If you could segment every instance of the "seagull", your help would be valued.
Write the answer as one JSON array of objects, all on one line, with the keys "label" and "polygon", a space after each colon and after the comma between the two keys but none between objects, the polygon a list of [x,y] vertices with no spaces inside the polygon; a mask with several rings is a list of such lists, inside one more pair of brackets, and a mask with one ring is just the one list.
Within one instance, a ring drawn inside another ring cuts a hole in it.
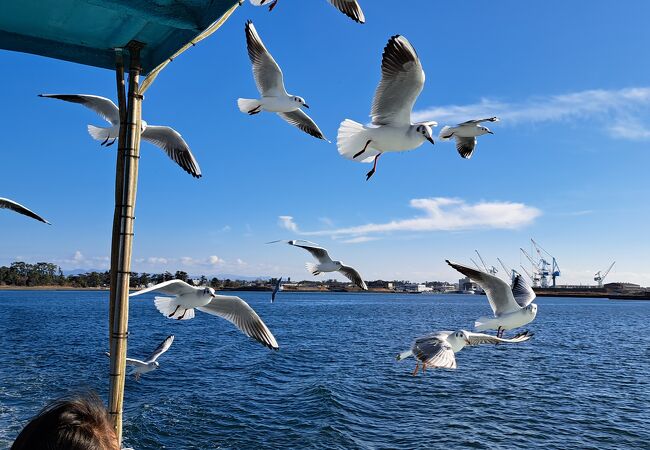
[{"label": "seagull", "polygon": [[411,123],[411,114],[415,101],[423,89],[425,74],[415,50],[406,38],[398,34],[389,39],[382,56],[382,78],[376,91],[371,110],[372,126],[365,126],[349,119],[343,121],[338,129],[337,143],[339,154],[348,159],[368,163],[374,161],[373,168],[366,174],[366,181],[375,173],[378,159],[385,152],[400,152],[414,149],[422,145],[426,139],[434,145],[431,126],[438,126],[434,121]]},{"label": "seagull", "polygon": [[155,297],[154,303],[159,312],[169,318],[180,320],[188,320],[194,318],[195,314],[194,309],[223,318],[232,323],[245,334],[271,349],[277,350],[279,347],[272,333],[253,309],[241,298],[233,296],[216,295],[214,289],[210,287],[194,287],[183,281],[177,279],[164,282],[130,294],[130,298],[136,296],[151,292],[155,292],[165,294],[172,297]]},{"label": "seagull", "polygon": [[[365,23],[365,17],[357,0],[329,0],[327,1],[341,12],[355,21],[362,24]],[[250,0],[253,5],[258,6],[269,5],[269,11],[273,10],[277,4],[278,0]]]},{"label": "seagull", "polygon": [[271,302],[273,303],[277,294],[277,293],[279,290],[281,285],[282,277],[280,277],[277,281],[272,292]]},{"label": "seagull", "polygon": [[[39,97],[52,98],[80,104],[94,111],[109,123],[111,127],[100,127],[88,125],[88,132],[94,140],[103,141],[100,145],[108,147],[114,144],[119,136],[120,121],[118,108],[110,99],[100,96],[80,94],[39,94]],[[179,133],[171,127],[148,125],[146,121],[142,120],[141,138],[159,147],[185,171],[194,177],[198,178],[202,176],[199,166],[188,145]]]},{"label": "seagull", "polygon": [[427,367],[454,369],[458,368],[454,354],[461,350],[466,346],[475,346],[483,344],[514,343],[519,343],[529,340],[534,334],[527,331],[518,334],[510,339],[506,339],[482,333],[475,333],[464,330],[456,331],[441,331],[421,337],[415,340],[410,350],[401,353],[395,358],[399,361],[412,356],[417,359],[415,370],[413,372],[413,377],[417,374],[420,362],[422,363],[422,371],[425,372]]},{"label": "seagull", "polygon": [[496,276],[465,266],[446,260],[449,265],[478,284],[485,292],[495,317],[482,317],[476,320],[474,325],[477,331],[497,329],[497,337],[502,337],[504,331],[520,327],[532,322],[535,318],[537,313],[537,304],[531,303],[535,297],[534,291],[526,284],[521,276],[517,277],[512,287]]},{"label": "seagull", "polygon": [[51,225],[51,223],[29,209],[22,205],[12,200],[5,198],[0,198],[0,209],[8,209],[18,213],[32,218],[42,222],[46,224]]},{"label": "seagull", "polygon": [[470,159],[476,146],[477,142],[476,137],[486,134],[495,134],[486,127],[479,125],[484,122],[497,122],[500,120],[496,117],[482,119],[470,120],[453,127],[447,125],[441,129],[439,136],[440,140],[448,140],[453,137],[456,141],[456,148],[461,157],[466,159]]},{"label": "seagull", "polygon": [[[128,375],[133,375],[137,382],[142,374],[158,369],[160,365],[157,361],[158,358],[170,348],[174,340],[174,335],[169,335],[145,361],[126,357],[126,364],[132,366],[133,366]],[[105,355],[110,356],[108,352]]]},{"label": "seagull", "polygon": [[327,140],[313,120],[303,111],[300,107],[310,108],[302,97],[288,94],[284,86],[283,74],[279,66],[264,45],[252,22],[248,20],[245,28],[248,52],[253,68],[253,73],[257,87],[262,96],[262,99],[249,99],[239,98],[237,102],[241,112],[251,115],[257,114],[262,111],[275,112],[284,120],[310,135],[320,139]]},{"label": "seagull", "polygon": [[319,262],[318,264],[306,263],[307,270],[315,276],[323,272],[333,272],[338,271],[350,280],[357,286],[363,290],[368,290],[367,286],[358,272],[352,267],[344,265],[341,261],[333,261],[329,255],[327,250],[312,242],[301,240],[291,240],[287,241],[274,241],[269,243],[280,242],[285,242],[290,245],[302,248],[306,250]]}]

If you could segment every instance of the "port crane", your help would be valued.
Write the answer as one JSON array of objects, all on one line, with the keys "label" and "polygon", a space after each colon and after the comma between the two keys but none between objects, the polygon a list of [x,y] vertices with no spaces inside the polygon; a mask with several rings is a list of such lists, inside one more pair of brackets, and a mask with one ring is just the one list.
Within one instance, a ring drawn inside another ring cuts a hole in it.
[{"label": "port crane", "polygon": [[545,287],[543,281],[542,277],[540,275],[538,266],[538,262],[533,259],[523,248],[520,248],[521,253],[529,260],[532,266],[531,273],[526,270],[522,264],[520,264],[522,268],[529,277],[533,283],[533,287],[540,287],[540,281],[542,281],[542,286]]},{"label": "port crane", "polygon": [[485,272],[495,275],[497,272],[498,274],[498,269],[494,266],[492,266],[488,268],[478,250],[475,250],[475,251],[479,258],[485,270]]},{"label": "port crane", "polygon": [[[531,238],[531,242],[535,249],[540,259],[538,266],[540,272],[542,284],[543,287],[548,287],[548,276],[550,275],[552,282],[552,286],[556,288],[556,278],[560,276],[561,272],[558,264],[556,258],[538,244],[535,240]],[[550,263],[548,262],[547,257],[551,259]]]},{"label": "port crane", "polygon": [[601,288],[603,287],[603,282],[606,277],[609,273],[615,263],[615,260],[601,275],[601,271],[599,271],[595,274],[594,279],[598,284],[598,287]]}]

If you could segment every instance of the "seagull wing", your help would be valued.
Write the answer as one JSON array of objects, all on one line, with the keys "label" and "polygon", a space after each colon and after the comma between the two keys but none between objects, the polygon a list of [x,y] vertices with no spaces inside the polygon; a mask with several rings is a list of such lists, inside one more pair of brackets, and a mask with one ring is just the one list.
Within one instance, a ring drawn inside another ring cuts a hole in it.
[{"label": "seagull wing", "polygon": [[174,161],[184,170],[188,173],[197,178],[202,176],[200,168],[189,147],[180,134],[171,127],[163,126],[147,126],[141,136],[145,140],[163,149],[170,158]]},{"label": "seagull wing", "polygon": [[296,127],[310,135],[320,139],[327,140],[317,125],[303,110],[299,109],[294,111],[285,113],[277,113],[279,116],[290,124]]},{"label": "seagull wing", "polygon": [[229,296],[217,295],[207,306],[197,307],[198,310],[223,318],[232,323],[245,334],[271,349],[277,350],[279,347],[272,333],[257,314],[245,301],[238,297],[234,296]]},{"label": "seagull wing", "polygon": [[80,104],[94,111],[112,125],[118,127],[120,123],[119,110],[115,104],[110,99],[100,96],[80,94],[39,94],[40,97],[49,98],[53,98],[69,102]]},{"label": "seagull wing", "polygon": [[30,210],[24,206],[12,200],[5,198],[0,198],[0,208],[8,209],[18,213],[32,218],[47,224],[52,224],[37,214]]},{"label": "seagull wing", "polygon": [[246,23],[246,35],[248,54],[253,66],[253,73],[257,87],[262,96],[276,96],[287,95],[283,81],[283,73],[278,65],[263,43],[251,20]]},{"label": "seagull wing", "polygon": [[470,159],[477,143],[476,137],[464,137],[454,136],[456,141],[456,148],[461,157],[466,159]]},{"label": "seagull wing", "polygon": [[366,283],[362,279],[360,274],[353,268],[349,266],[342,265],[338,271],[346,277],[363,290],[368,290]]},{"label": "seagull wing", "polygon": [[357,0],[328,0],[330,4],[331,4],[340,11],[355,21],[359,23],[365,23],[365,17]]},{"label": "seagull wing", "polygon": [[196,288],[181,280],[170,280],[135,292],[129,295],[130,297],[139,296],[139,295],[151,292],[159,292],[168,295],[178,296],[196,291]]},{"label": "seagull wing", "polygon": [[170,335],[157,347],[147,359],[148,363],[156,361],[158,358],[170,348],[174,340],[174,335]]},{"label": "seagull wing", "polygon": [[469,120],[458,125],[480,124],[478,123],[487,122],[498,122],[500,118],[494,117],[489,117],[491,118],[477,119],[473,120]]},{"label": "seagull wing", "polygon": [[390,38],[384,50],[382,61],[382,78],[376,91],[371,110],[372,123],[376,125],[386,125],[407,126],[411,125],[411,113],[415,102],[424,87],[425,75],[416,52],[407,39],[399,34]]},{"label": "seagull wing", "polygon": [[417,339],[412,347],[412,351],[415,357],[429,367],[434,367],[455,369],[457,367],[454,353],[451,346],[441,334],[434,334]]},{"label": "seagull wing", "polygon": [[536,295],[533,289],[527,284],[522,276],[518,274],[513,281],[511,289],[515,300],[523,309],[535,300]]},{"label": "seagull wing", "polygon": [[475,346],[476,345],[487,344],[510,343],[518,343],[526,341],[530,339],[534,335],[527,331],[516,335],[512,338],[500,338],[493,335],[483,333],[469,332],[467,331],[465,332],[469,339],[469,345]]},{"label": "seagull wing", "polygon": [[288,244],[305,249],[315,258],[322,264],[331,263],[332,261],[326,249],[322,248],[316,244],[309,243],[308,241],[290,240],[292,241],[288,241]]},{"label": "seagull wing", "polygon": [[277,281],[272,292],[272,297],[271,301],[274,302],[276,296],[281,284],[282,278],[281,276]]},{"label": "seagull wing", "polygon": [[521,309],[515,300],[509,285],[506,282],[495,276],[472,268],[451,262],[447,259],[449,265],[475,282],[485,291],[489,302],[495,316],[506,313],[512,312]]},{"label": "seagull wing", "polygon": [[143,361],[131,358],[126,358],[126,364],[129,365],[137,367],[146,367],[147,365],[147,363]]}]

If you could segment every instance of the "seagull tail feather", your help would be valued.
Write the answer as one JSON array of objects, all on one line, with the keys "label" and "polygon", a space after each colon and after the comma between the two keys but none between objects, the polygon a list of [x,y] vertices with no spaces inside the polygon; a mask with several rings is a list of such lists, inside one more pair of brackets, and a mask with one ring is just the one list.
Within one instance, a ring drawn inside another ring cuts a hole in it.
[{"label": "seagull tail feather", "polygon": [[450,140],[452,137],[453,133],[450,131],[451,127],[449,126],[444,126],[440,131],[439,135],[439,139],[444,140]]},{"label": "seagull tail feather", "polygon": [[318,270],[318,266],[316,264],[310,263],[306,263],[305,266],[307,270],[315,276],[320,274],[321,272]]},{"label": "seagull tail feather", "polygon": [[175,310],[178,308],[174,297],[162,297],[156,296],[154,302],[155,306],[159,312],[167,317],[171,317],[174,313],[180,312]]},{"label": "seagull tail feather", "polygon": [[101,141],[107,140],[110,136],[110,129],[102,127],[98,127],[93,125],[87,125],[88,132],[92,138],[96,140]]},{"label": "seagull tail feather", "polygon": [[241,112],[247,114],[261,106],[260,101],[255,99],[251,99],[239,98],[237,101],[238,106]]},{"label": "seagull tail feather", "polygon": [[401,353],[396,356],[397,361],[400,361],[413,355],[412,351],[410,350],[409,350]]},{"label": "seagull tail feather", "polygon": [[482,317],[477,319],[474,323],[475,330],[480,331],[491,329],[489,322],[490,322],[491,318],[489,317]]},{"label": "seagull tail feather", "polygon": [[[339,154],[345,158],[351,160],[370,163],[379,152],[371,147],[366,147],[368,140],[366,130],[362,124],[346,118],[340,125],[337,137],[337,146]],[[365,147],[366,151],[362,151]]]}]

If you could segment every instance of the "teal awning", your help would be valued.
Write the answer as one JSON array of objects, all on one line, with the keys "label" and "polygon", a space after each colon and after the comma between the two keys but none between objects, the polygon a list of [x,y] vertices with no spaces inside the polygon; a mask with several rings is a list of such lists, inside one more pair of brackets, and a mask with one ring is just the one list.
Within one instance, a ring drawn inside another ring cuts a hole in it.
[{"label": "teal awning", "polygon": [[29,53],[110,69],[115,69],[115,48],[126,46],[130,41],[135,40],[146,44],[141,53],[141,65],[145,74],[152,70],[200,33],[239,1],[235,0],[8,0],[0,2],[0,48],[10,50]]}]

